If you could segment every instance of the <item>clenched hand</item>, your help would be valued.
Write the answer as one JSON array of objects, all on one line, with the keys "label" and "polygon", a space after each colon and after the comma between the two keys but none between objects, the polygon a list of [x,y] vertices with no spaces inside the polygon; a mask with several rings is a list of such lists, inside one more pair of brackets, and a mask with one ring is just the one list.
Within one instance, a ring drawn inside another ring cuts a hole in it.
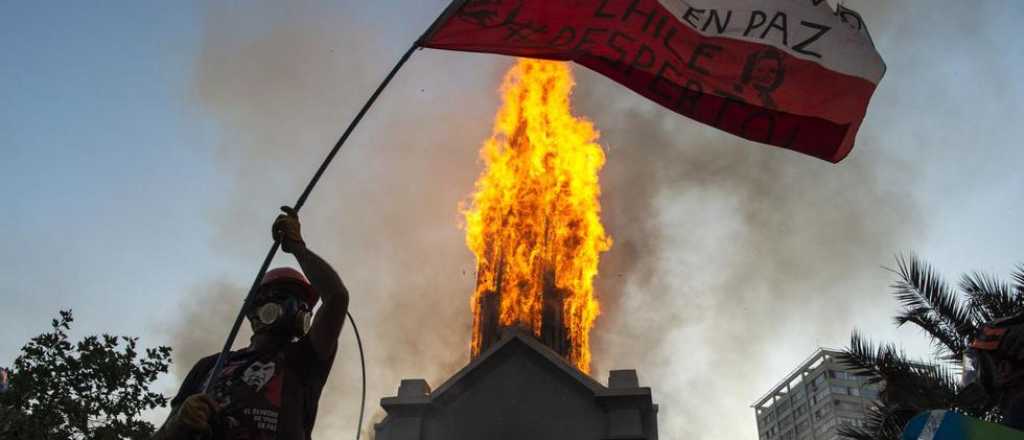
[{"label": "clenched hand", "polygon": [[286,252],[293,254],[306,248],[306,246],[301,234],[301,225],[296,212],[292,207],[285,206],[280,208],[285,214],[279,215],[273,224],[272,229],[272,236],[275,241],[280,241],[282,249]]},{"label": "clenched hand", "polygon": [[210,430],[209,419],[218,409],[217,403],[207,394],[195,394],[188,397],[182,404],[176,416],[176,424],[181,429],[194,433],[201,433]]}]

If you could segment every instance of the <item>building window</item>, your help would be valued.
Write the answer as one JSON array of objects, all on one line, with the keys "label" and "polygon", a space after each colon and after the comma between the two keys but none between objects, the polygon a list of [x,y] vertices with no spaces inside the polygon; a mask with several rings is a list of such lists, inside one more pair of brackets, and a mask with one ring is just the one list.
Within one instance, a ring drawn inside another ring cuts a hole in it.
[{"label": "building window", "polygon": [[838,417],[838,421],[840,425],[845,425],[855,427],[863,427],[864,425],[862,420],[846,417]]},{"label": "building window", "polygon": [[793,418],[792,414],[782,418],[780,422],[780,428],[784,428],[788,427],[793,424]]},{"label": "building window", "polygon": [[876,389],[870,388],[865,388],[862,393],[863,397],[870,400],[878,400],[879,398],[879,393]]},{"label": "building window", "polygon": [[835,405],[839,410],[854,411],[862,410],[862,406],[856,403],[842,401],[836,400]]},{"label": "building window", "polygon": [[780,413],[785,411],[789,409],[791,405],[790,401],[788,399],[780,402],[776,404],[776,410]]},{"label": "building window", "polygon": [[854,374],[844,371],[830,371],[830,376],[837,379],[855,381],[859,378]]},{"label": "building window", "polygon": [[827,406],[825,406],[815,410],[814,415],[816,421],[819,421],[823,419],[828,416],[830,412],[830,408]]},{"label": "building window", "polygon": [[819,433],[823,433],[834,426],[836,422],[834,418],[833,419],[829,419],[820,424],[819,425],[817,429]]},{"label": "building window", "polygon": [[859,396],[861,395],[861,391],[859,388],[851,387],[849,388],[848,389],[848,394],[852,395],[853,396]]},{"label": "building window", "polygon": [[826,377],[825,379],[825,374],[820,374],[813,380],[814,385],[819,386],[825,383]]},{"label": "building window", "polygon": [[828,388],[823,388],[818,392],[816,393],[815,398],[815,404],[816,404],[827,401],[828,400],[829,390]]}]

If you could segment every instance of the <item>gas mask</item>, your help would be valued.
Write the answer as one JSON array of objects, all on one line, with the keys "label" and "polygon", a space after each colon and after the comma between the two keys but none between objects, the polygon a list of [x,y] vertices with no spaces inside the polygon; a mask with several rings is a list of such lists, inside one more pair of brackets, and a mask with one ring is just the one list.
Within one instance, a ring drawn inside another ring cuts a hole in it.
[{"label": "gas mask", "polygon": [[268,331],[273,333],[298,337],[304,336],[309,330],[311,323],[311,311],[309,305],[302,301],[290,292],[273,289],[267,294],[261,295],[247,314],[253,325],[254,330],[258,333]]}]

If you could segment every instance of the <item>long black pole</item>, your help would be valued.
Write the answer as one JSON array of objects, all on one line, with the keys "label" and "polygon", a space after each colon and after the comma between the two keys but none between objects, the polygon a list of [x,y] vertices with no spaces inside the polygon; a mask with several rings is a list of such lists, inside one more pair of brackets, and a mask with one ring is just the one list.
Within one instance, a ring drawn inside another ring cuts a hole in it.
[{"label": "long black pole", "polygon": [[[418,40],[404,54],[364,105],[326,157],[298,199],[293,207],[296,212],[300,210],[319,181],[333,160],[354,130],[384,90],[419,46]],[[261,281],[278,250],[281,242],[275,241],[268,252],[248,293],[222,349],[201,390],[206,393],[213,379],[221,374],[227,355],[231,349],[245,316],[245,312],[258,289]]]},{"label": "long black pole", "polygon": [[[321,164],[293,207],[296,213],[301,209],[331,163],[354,130],[382,93],[420,45],[457,11],[468,0],[453,0],[446,9],[432,24],[427,30],[403,55],[363,106]],[[223,368],[227,356],[236,338],[245,317],[245,312],[253,299],[261,281],[280,247],[280,242],[275,240],[266,256],[235,320],[223,347],[205,381],[201,392],[206,393],[214,378],[219,376]],[[361,425],[365,401],[365,360],[362,355],[362,343],[350,312],[347,316],[353,326],[359,346],[363,371],[363,395],[361,404],[359,425]],[[361,426],[357,427],[357,440],[361,431]]]}]

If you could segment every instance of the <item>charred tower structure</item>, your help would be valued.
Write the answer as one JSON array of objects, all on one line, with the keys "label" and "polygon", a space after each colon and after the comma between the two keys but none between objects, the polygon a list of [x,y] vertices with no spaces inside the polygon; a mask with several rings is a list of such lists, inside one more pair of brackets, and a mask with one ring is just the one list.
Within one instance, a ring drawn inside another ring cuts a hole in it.
[{"label": "charred tower structure", "polygon": [[641,387],[635,370],[612,370],[605,385],[589,377],[591,359],[589,335],[600,309],[593,288],[600,255],[612,246],[600,220],[598,173],[606,160],[593,124],[571,114],[569,101],[574,79],[565,63],[521,59],[507,74],[502,89],[504,104],[495,120],[494,133],[480,151],[486,169],[478,179],[470,208],[465,211],[466,244],[477,258],[477,284],[471,299],[473,322],[469,364],[434,390],[423,379],[403,380],[396,396],[383,398],[380,403],[388,415],[375,427],[377,440],[454,440],[465,439],[552,440],[657,439],[657,406],[652,403],[651,388]]},{"label": "charred tower structure", "polygon": [[[539,338],[541,342],[564,358],[568,358],[571,350],[571,343],[566,329],[565,314],[565,298],[570,294],[564,289],[558,288],[555,284],[555,277],[553,268],[543,272],[543,287],[541,297],[540,333]],[[499,267],[496,289],[487,291],[476,299],[479,312],[474,327],[475,336],[480,342],[479,348],[472,354],[474,358],[496,343],[500,338],[502,330],[507,327],[500,324],[501,282],[502,271]],[[531,330],[524,327],[525,332]]]}]

